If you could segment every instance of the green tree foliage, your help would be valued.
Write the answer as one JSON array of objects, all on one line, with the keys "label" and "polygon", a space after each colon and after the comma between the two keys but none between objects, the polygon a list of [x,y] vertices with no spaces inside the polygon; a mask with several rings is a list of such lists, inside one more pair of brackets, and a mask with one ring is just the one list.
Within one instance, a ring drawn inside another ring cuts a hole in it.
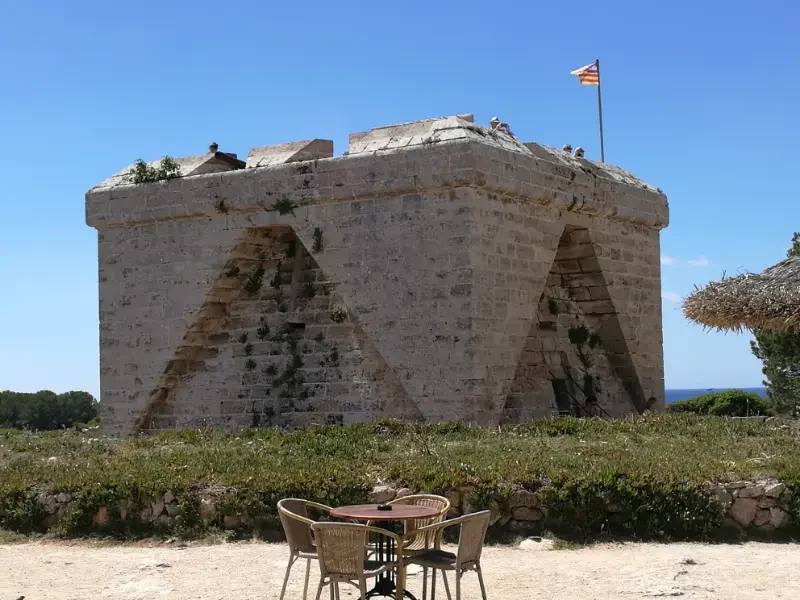
[{"label": "green tree foliage", "polygon": [[671,412],[685,412],[708,415],[741,417],[765,415],[769,414],[769,404],[757,394],[736,390],[728,390],[720,392],[712,392],[695,397],[675,402],[667,406],[667,410]]},{"label": "green tree foliage", "polygon": [[[777,413],[797,416],[800,411],[800,332],[779,332],[762,329],[753,330],[755,341],[750,342],[752,351],[763,363],[762,372],[766,377],[767,395]],[[787,257],[800,256],[800,233],[795,232],[792,239],[792,245],[787,253]]]},{"label": "green tree foliage", "polygon": [[23,393],[8,391],[0,391],[0,428],[23,428],[39,430],[53,430],[71,427],[75,424],[87,423],[97,417],[97,401],[89,392],[75,391],[59,394],[46,390],[33,393]]}]

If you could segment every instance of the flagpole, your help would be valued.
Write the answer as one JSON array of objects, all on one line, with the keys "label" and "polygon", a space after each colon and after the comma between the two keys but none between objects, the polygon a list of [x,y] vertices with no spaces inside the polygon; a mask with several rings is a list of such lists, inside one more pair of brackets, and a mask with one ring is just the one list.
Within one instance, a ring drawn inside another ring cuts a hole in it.
[{"label": "flagpole", "polygon": [[600,62],[598,57],[595,62],[597,69],[598,82],[597,87],[597,96],[598,106],[599,122],[600,144],[601,162],[605,162],[604,157],[604,149],[603,126],[602,107],[601,92],[600,69]]}]

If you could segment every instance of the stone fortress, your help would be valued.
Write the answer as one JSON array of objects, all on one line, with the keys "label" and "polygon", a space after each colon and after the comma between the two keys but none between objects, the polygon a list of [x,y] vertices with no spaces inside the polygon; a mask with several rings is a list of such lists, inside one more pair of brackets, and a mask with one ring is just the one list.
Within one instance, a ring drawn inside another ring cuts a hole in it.
[{"label": "stone fortress", "polygon": [[131,186],[123,170],[86,193],[86,223],[98,231],[101,400],[103,429],[112,436],[188,427],[304,426],[316,423],[346,423],[384,417],[421,421],[454,420],[484,425],[522,422],[555,414],[585,412],[588,397],[597,414],[616,416],[664,406],[659,231],[669,223],[666,196],[622,170],[474,125],[471,114],[388,126],[350,135],[347,153],[334,157],[332,141],[319,139],[250,149],[245,162],[212,146],[206,155],[178,159],[180,178]]}]

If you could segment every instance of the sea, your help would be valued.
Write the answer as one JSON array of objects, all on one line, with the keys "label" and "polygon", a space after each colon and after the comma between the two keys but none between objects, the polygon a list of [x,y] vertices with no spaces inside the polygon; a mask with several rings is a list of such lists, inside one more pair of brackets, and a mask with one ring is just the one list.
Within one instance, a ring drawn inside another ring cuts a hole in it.
[{"label": "sea", "polygon": [[748,388],[715,388],[693,389],[665,389],[665,404],[670,404],[677,401],[702,395],[711,392],[725,391],[729,389],[735,389],[758,394],[763,398],[766,398],[766,388],[762,387],[752,387]]}]

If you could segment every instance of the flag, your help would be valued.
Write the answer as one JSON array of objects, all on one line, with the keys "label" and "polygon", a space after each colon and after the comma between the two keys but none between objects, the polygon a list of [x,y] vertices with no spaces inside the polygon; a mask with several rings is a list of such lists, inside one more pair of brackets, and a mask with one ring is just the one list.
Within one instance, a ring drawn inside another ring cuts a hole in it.
[{"label": "flag", "polygon": [[581,85],[599,85],[599,67],[597,61],[571,72],[571,74],[577,76]]}]

